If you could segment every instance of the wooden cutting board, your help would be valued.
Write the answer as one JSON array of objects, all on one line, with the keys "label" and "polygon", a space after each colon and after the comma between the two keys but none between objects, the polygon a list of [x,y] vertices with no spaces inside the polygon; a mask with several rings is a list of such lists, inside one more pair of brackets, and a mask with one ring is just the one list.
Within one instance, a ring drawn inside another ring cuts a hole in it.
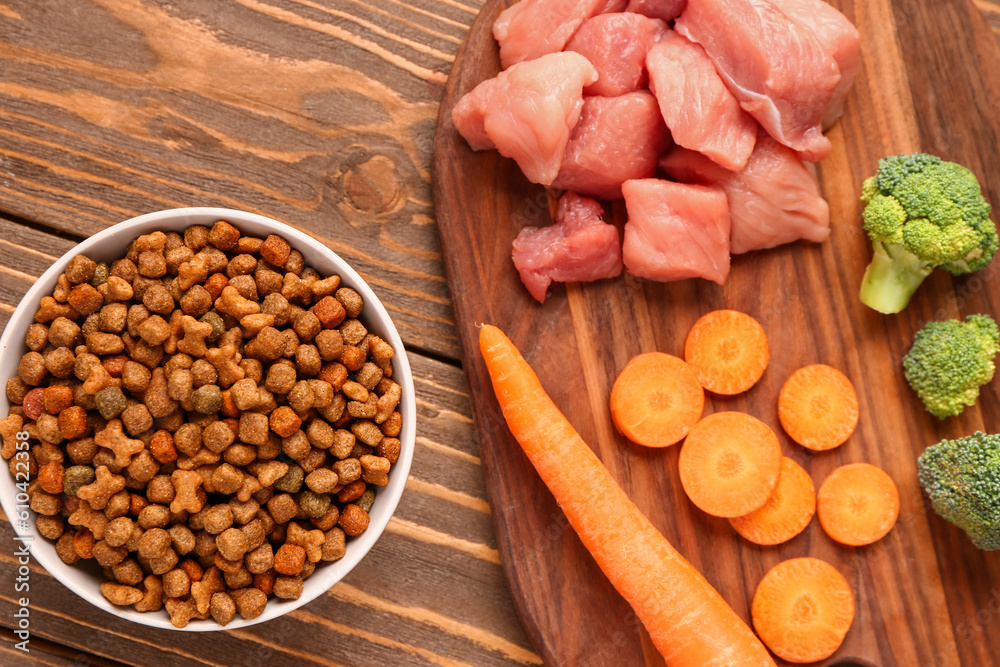
[{"label": "wooden cutting board", "polygon": [[[435,191],[438,222],[504,567],[524,624],[548,665],[660,665],[664,664],[627,605],[604,579],[505,427],[477,350],[477,324],[488,321],[504,329],[536,370],[545,388],[641,509],[746,620],[752,595],[763,573],[782,560],[805,555],[821,557],[839,569],[851,583],[857,603],[857,616],[842,648],[824,665],[848,662],[884,666],[1000,665],[1000,554],[977,551],[963,533],[933,514],[917,483],[915,460],[925,447],[945,437],[1000,429],[997,383],[984,389],[979,405],[943,423],[928,415],[906,385],[899,364],[915,333],[926,321],[980,312],[1000,314],[1000,265],[964,280],[939,271],[927,280],[905,313],[885,317],[861,305],[856,294],[872,249],[859,225],[861,184],[884,155],[924,150],[967,165],[982,179],[990,201],[1000,205],[999,48],[971,0],[834,0],[834,4],[856,23],[862,33],[862,63],[842,121],[830,131],[834,151],[818,168],[832,214],[833,236],[822,245],[797,244],[736,257],[725,287],[696,279],[662,285],[627,277],[592,284],[557,286],[544,306],[535,302],[521,285],[510,259],[510,243],[521,226],[549,224],[549,203],[544,190],[525,181],[514,163],[492,151],[473,153],[453,128],[449,113],[460,96],[499,70],[497,47],[489,29],[508,1],[490,0],[483,9],[455,63],[442,106],[435,146]],[[656,451],[633,445],[614,432],[606,402],[615,376],[633,355],[653,349],[679,355],[689,328],[705,312],[723,307],[743,310],[762,322],[771,342],[772,360],[761,382],[744,396],[708,399],[705,411],[742,410],[761,418],[778,433],[785,453],[803,465],[818,486],[837,465],[866,460],[887,470],[901,490],[900,522],[884,540],[865,548],[842,547],[826,537],[817,522],[784,546],[762,548],[741,540],[724,521],[700,513],[686,498],[676,475],[679,447]],[[844,370],[858,388],[861,411],[859,427],[844,447],[815,455],[793,444],[780,429],[775,406],[781,383],[798,367],[820,361]],[[624,223],[624,208],[620,201],[609,208],[615,222]]]}]

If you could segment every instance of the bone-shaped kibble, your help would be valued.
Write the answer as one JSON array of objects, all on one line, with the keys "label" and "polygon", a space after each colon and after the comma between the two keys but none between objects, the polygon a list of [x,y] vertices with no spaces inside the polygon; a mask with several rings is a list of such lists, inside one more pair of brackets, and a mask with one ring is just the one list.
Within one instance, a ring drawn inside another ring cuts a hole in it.
[{"label": "bone-shaped kibble", "polygon": [[124,476],[111,473],[107,466],[101,465],[96,468],[96,479],[93,483],[81,487],[77,492],[77,497],[88,502],[93,509],[100,510],[105,508],[110,498],[125,487],[125,480]]},{"label": "bone-shaped kibble", "polygon": [[95,434],[94,442],[99,446],[109,449],[115,453],[115,466],[126,467],[131,463],[132,456],[143,450],[145,446],[142,440],[128,438],[123,431],[123,426],[120,419],[112,419],[105,428]]},{"label": "bone-shaped kibble", "polygon": [[81,500],[77,509],[71,513],[67,520],[70,525],[81,526],[89,529],[97,540],[103,539],[106,527],[109,521],[103,512],[93,509],[87,501]]},{"label": "bone-shaped kibble", "polygon": [[219,385],[226,388],[245,377],[245,371],[238,365],[241,358],[235,345],[225,345],[218,348],[211,348],[206,351],[205,357],[217,370]]},{"label": "bone-shaped kibble", "polygon": [[181,325],[185,336],[177,342],[177,351],[188,354],[196,358],[204,357],[207,351],[207,346],[205,340],[212,332],[212,327],[210,323],[200,321],[188,315],[184,315],[181,319]]},{"label": "bone-shaped kibble", "polygon": [[322,556],[322,546],[325,540],[323,532],[317,529],[310,530],[306,530],[302,528],[295,522],[288,523],[286,543],[295,544],[301,547],[305,550],[308,561],[314,563],[319,561]]},{"label": "bone-shaped kibble", "polygon": [[193,514],[199,512],[204,505],[203,497],[199,497],[198,492],[203,482],[203,476],[195,471],[177,469],[171,475],[175,490],[175,497],[170,506],[170,511],[176,514],[186,510]]}]

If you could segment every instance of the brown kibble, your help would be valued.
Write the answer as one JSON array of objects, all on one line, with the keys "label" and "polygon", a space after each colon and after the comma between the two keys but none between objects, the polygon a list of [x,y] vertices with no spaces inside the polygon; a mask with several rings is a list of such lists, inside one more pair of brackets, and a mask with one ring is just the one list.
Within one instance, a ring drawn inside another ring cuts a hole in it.
[{"label": "brown kibble", "polygon": [[88,283],[75,285],[69,293],[67,301],[72,308],[80,314],[85,316],[97,312],[104,303],[104,299],[100,292],[94,287]]},{"label": "brown kibble", "polygon": [[[95,434],[95,442],[98,446],[106,448],[114,452],[114,465],[124,468],[130,464],[133,456],[145,448],[143,441],[129,438],[124,434],[122,420],[114,419],[107,423],[106,427]],[[100,479],[100,473],[98,469],[98,476]]]},{"label": "brown kibble", "polygon": [[395,464],[398,460],[400,454],[401,448],[400,440],[394,437],[384,437],[376,447],[374,452],[377,456],[385,458],[391,464]]},{"label": "brown kibble", "polygon": [[121,414],[121,420],[123,425],[130,435],[136,436],[149,430],[153,427],[153,419],[146,405],[138,403],[125,409]]},{"label": "brown kibble", "polygon": [[204,528],[209,534],[218,535],[233,525],[233,515],[231,507],[227,504],[219,504],[211,507],[206,510],[203,515],[204,523]]},{"label": "brown kibble", "polygon": [[273,590],[275,596],[282,599],[297,599],[301,596],[303,589],[303,581],[301,577],[297,576],[278,576],[275,580]]},{"label": "brown kibble", "polygon": [[185,470],[175,470],[171,475],[174,484],[176,495],[170,506],[170,511],[176,513],[183,511],[194,513],[200,512],[205,503],[205,492],[200,488],[203,482],[203,478],[199,473]]},{"label": "brown kibble", "polygon": [[264,414],[245,412],[240,416],[239,425],[239,439],[246,444],[257,445],[261,445],[266,444],[269,427],[268,417]]},{"label": "brown kibble", "polygon": [[75,285],[81,283],[90,282],[94,276],[95,270],[97,266],[96,262],[82,254],[78,254],[69,260],[65,270],[66,277],[70,283]]},{"label": "brown kibble", "polygon": [[40,299],[39,308],[36,312],[34,318],[35,322],[42,323],[48,323],[60,317],[74,320],[79,317],[79,313],[70,305],[58,302],[51,296],[45,296]]},{"label": "brown kibble", "polygon": [[128,307],[123,303],[109,303],[101,308],[98,317],[98,324],[100,331],[108,333],[120,333],[126,328]]},{"label": "brown kibble", "polygon": [[241,488],[243,480],[244,473],[228,463],[223,463],[212,472],[211,481],[216,493],[228,495],[234,494]]},{"label": "brown kibble", "polygon": [[241,560],[247,551],[247,539],[243,532],[237,528],[230,527],[225,530],[216,537],[216,542],[218,553],[228,560],[234,561]]},{"label": "brown kibble", "polygon": [[293,329],[302,341],[307,341],[312,340],[315,336],[323,330],[323,326],[316,314],[311,311],[304,311],[296,317],[293,324]]},{"label": "brown kibble", "polygon": [[160,278],[167,274],[167,264],[165,256],[162,252],[144,251],[140,253],[137,263],[137,267],[140,275],[151,278]]},{"label": "brown kibble", "polygon": [[291,251],[290,245],[284,238],[272,234],[267,237],[260,247],[259,252],[264,260],[277,267],[284,267],[289,258]]},{"label": "brown kibble", "polygon": [[135,610],[142,612],[152,612],[159,611],[163,605],[163,596],[162,583],[159,577],[152,575],[147,575],[143,581],[143,597],[139,602],[135,603]]},{"label": "brown kibble", "polygon": [[251,587],[245,589],[242,595],[238,596],[235,602],[238,611],[243,618],[249,620],[257,617],[264,611],[267,601],[267,596],[262,592],[255,588]]},{"label": "brown kibble", "polygon": [[235,345],[230,344],[207,350],[205,357],[216,369],[219,379],[219,385],[224,388],[230,387],[236,382],[245,378],[245,371],[239,367],[240,356]]},{"label": "brown kibble", "polygon": [[191,580],[185,569],[176,568],[167,572],[162,575],[162,581],[164,594],[168,597],[177,598],[184,597],[190,592]]},{"label": "brown kibble", "polygon": [[277,524],[282,524],[288,522],[296,516],[299,508],[290,494],[284,493],[273,496],[267,503],[268,512]]},{"label": "brown kibble", "polygon": [[107,466],[102,465],[96,468],[96,481],[79,489],[76,494],[81,500],[86,500],[93,509],[97,510],[104,509],[111,496],[124,489],[125,485],[125,480],[123,476],[111,473]]},{"label": "brown kibble", "polygon": [[125,547],[113,547],[107,544],[106,540],[100,540],[94,544],[93,551],[93,556],[101,566],[106,568],[113,567],[121,563],[127,556],[129,552]]},{"label": "brown kibble", "polygon": [[373,422],[366,420],[356,421],[350,425],[351,431],[356,436],[358,440],[371,447],[377,446],[380,442],[383,436],[381,430]]},{"label": "brown kibble", "polygon": [[43,399],[42,403],[44,411],[51,415],[57,415],[62,411],[73,405],[73,392],[69,387],[63,386],[51,386],[43,389]]},{"label": "brown kibble", "polygon": [[339,327],[343,340],[347,345],[360,346],[368,332],[366,328],[358,319],[346,319]]},{"label": "brown kibble", "polygon": [[76,323],[65,317],[59,317],[54,320],[49,327],[48,332],[48,342],[57,347],[73,348],[78,344],[81,334],[81,328]]},{"label": "brown kibble", "polygon": [[206,314],[214,305],[214,299],[209,291],[202,285],[196,284],[189,289],[181,298],[179,301],[180,306],[184,313],[195,318],[200,318]]},{"label": "brown kibble", "polygon": [[114,605],[119,606],[130,606],[142,600],[144,596],[142,591],[135,587],[109,582],[100,583],[100,589],[105,598]]},{"label": "brown kibble", "polygon": [[45,359],[39,352],[29,351],[23,355],[19,363],[17,371],[17,375],[25,384],[33,387],[41,383],[48,374],[45,364]]},{"label": "brown kibble", "polygon": [[123,302],[132,299],[134,295],[134,289],[131,283],[133,281],[116,275],[110,275],[106,282],[98,287],[98,290],[107,302]]},{"label": "brown kibble", "polygon": [[31,323],[28,327],[25,334],[25,344],[30,350],[38,352],[42,350],[48,342],[48,328],[43,324],[37,323]]},{"label": "brown kibble", "polygon": [[286,406],[280,406],[271,415],[269,422],[270,428],[281,437],[285,438],[290,436],[298,430],[302,423],[302,421],[293,409]]},{"label": "brown kibble", "polygon": [[359,371],[365,362],[365,352],[358,347],[349,345],[345,345],[344,349],[341,355],[341,362],[348,371],[353,372]]},{"label": "brown kibble", "polygon": [[362,533],[367,527],[369,523],[369,514],[355,504],[348,504],[342,509],[338,524],[347,536],[356,536]]},{"label": "brown kibble", "polygon": [[235,247],[240,236],[239,230],[231,224],[225,221],[220,220],[214,224],[209,233],[207,239],[210,244],[223,251],[230,251]]},{"label": "brown kibble", "polygon": [[133,520],[125,516],[122,516],[109,521],[104,530],[104,540],[110,547],[120,547],[125,545],[132,535],[135,527]]},{"label": "brown kibble", "polygon": [[55,548],[57,554],[61,561],[69,565],[74,564],[81,558],[74,547],[74,543],[76,532],[67,532],[58,538]]},{"label": "brown kibble", "polygon": [[53,376],[60,379],[64,379],[68,378],[72,375],[75,368],[75,356],[73,352],[67,348],[55,348],[44,353],[43,357],[46,370]]},{"label": "brown kibble", "polygon": [[40,488],[44,491],[51,494],[59,494],[63,493],[63,485],[64,469],[62,464],[57,461],[51,461],[39,467],[37,480]]},{"label": "brown kibble", "polygon": [[167,598],[164,603],[165,608],[170,616],[171,623],[175,627],[179,629],[185,628],[189,623],[197,614],[197,608],[196,603],[193,599],[183,600],[176,598]]},{"label": "brown kibble", "polygon": [[177,460],[178,454],[174,442],[174,438],[167,430],[158,430],[153,435],[150,441],[149,446],[150,451],[154,458],[161,463],[166,464]]},{"label": "brown kibble", "polygon": [[35,520],[37,529],[42,536],[50,540],[58,540],[64,533],[65,527],[63,518],[59,516],[54,516],[38,515]]},{"label": "brown kibble", "polygon": [[224,592],[218,592],[211,595],[209,611],[213,619],[222,626],[226,626],[234,617],[236,612],[236,606],[231,596]]},{"label": "brown kibble", "polygon": [[311,311],[319,320],[323,327],[329,329],[335,328],[341,324],[345,318],[347,314],[344,307],[339,300],[330,296],[326,296],[312,306]]},{"label": "brown kibble", "polygon": [[228,284],[222,291],[220,297],[215,300],[215,309],[221,313],[227,314],[239,319],[248,315],[260,312],[260,304],[242,296],[236,288]]},{"label": "brown kibble", "polygon": [[139,539],[138,544],[138,555],[142,558],[149,559],[158,558],[164,555],[171,546],[171,539],[169,533],[161,527],[153,527],[146,530]]},{"label": "brown kibble", "polygon": [[131,558],[127,558],[112,567],[113,577],[118,583],[130,586],[136,586],[143,582],[143,571],[137,562]]},{"label": "brown kibble", "polygon": [[292,575],[297,575],[301,571],[302,567],[306,560],[306,553],[305,549],[298,545],[286,543],[280,547],[274,557],[274,566],[275,571],[281,574]]},{"label": "brown kibble", "polygon": [[173,312],[175,305],[174,297],[166,287],[158,281],[156,281],[148,287],[142,295],[142,302],[150,312],[162,315],[169,315]]},{"label": "brown kibble", "polygon": [[170,328],[166,320],[159,315],[154,314],[144,320],[137,328],[138,335],[148,344],[152,346],[160,345],[170,337]]},{"label": "brown kibble", "polygon": [[213,330],[211,324],[197,320],[189,315],[185,315],[180,319],[184,334],[183,338],[178,341],[177,346],[178,351],[199,358],[206,356],[207,351],[206,338],[211,335]]}]

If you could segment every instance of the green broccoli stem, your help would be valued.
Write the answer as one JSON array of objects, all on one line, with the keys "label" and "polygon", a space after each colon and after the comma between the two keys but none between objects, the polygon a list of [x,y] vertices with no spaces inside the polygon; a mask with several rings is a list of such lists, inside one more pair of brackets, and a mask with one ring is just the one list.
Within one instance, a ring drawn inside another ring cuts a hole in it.
[{"label": "green broccoli stem", "polygon": [[934,265],[920,259],[898,244],[886,244],[882,242],[873,242],[874,255],[864,274],[860,292],[860,301],[877,311],[887,314],[898,313],[907,306],[913,294],[926,277],[932,272]]}]

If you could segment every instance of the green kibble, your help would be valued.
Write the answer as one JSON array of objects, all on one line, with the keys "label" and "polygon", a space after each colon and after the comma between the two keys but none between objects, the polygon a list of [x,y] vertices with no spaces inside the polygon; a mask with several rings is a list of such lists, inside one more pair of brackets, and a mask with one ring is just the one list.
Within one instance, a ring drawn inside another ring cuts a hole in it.
[{"label": "green kibble", "polygon": [[331,501],[329,494],[318,494],[310,490],[303,490],[297,497],[297,503],[302,510],[311,518],[319,518],[324,516],[329,509]]},{"label": "green kibble", "polygon": [[204,339],[209,342],[215,342],[226,330],[225,324],[221,316],[216,311],[210,311],[201,317],[199,321],[209,323],[212,327],[212,332]]},{"label": "green kibble", "polygon": [[76,495],[77,491],[82,487],[93,483],[96,479],[96,474],[94,469],[89,466],[77,465],[79,466],[71,466],[65,469],[63,483],[64,492],[68,495]]},{"label": "green kibble", "polygon": [[370,512],[372,506],[375,498],[375,492],[372,488],[367,488],[360,498],[357,499],[354,503],[366,512]]},{"label": "green kibble", "polygon": [[109,420],[116,418],[119,415],[127,408],[128,404],[127,400],[122,391],[119,387],[108,387],[96,393],[94,399],[97,408],[104,419]]},{"label": "green kibble", "polygon": [[191,403],[195,410],[203,414],[212,414],[217,412],[221,409],[222,403],[222,396],[221,389],[215,384],[201,386],[193,392],[191,396]]},{"label": "green kibble", "polygon": [[274,487],[276,490],[288,493],[297,493],[300,489],[303,483],[305,475],[304,471],[299,465],[293,464],[289,464],[288,472],[283,476],[274,482]]},{"label": "green kibble", "polygon": [[110,273],[108,265],[102,262],[97,264],[95,270],[93,278],[91,280],[91,286],[98,287],[102,284],[106,283]]}]

